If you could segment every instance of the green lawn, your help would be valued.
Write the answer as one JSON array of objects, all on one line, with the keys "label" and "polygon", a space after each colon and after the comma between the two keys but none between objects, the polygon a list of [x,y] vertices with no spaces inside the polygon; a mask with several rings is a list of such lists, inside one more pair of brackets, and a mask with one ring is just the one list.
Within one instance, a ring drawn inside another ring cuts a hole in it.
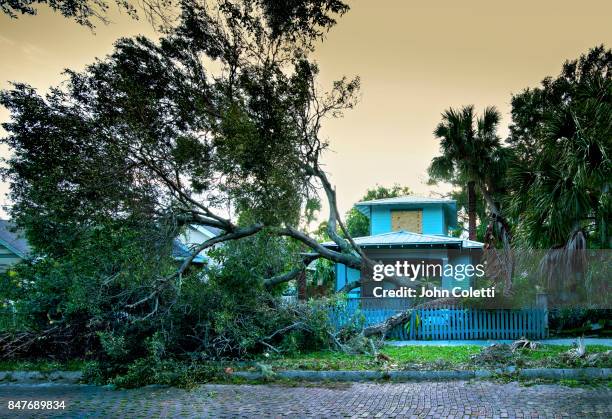
[{"label": "green lawn", "polygon": [[[535,350],[524,349],[508,354],[498,362],[485,362],[472,359],[473,356],[479,354],[483,347],[472,345],[460,346],[405,346],[401,347],[385,346],[379,351],[391,360],[372,357],[371,355],[355,355],[329,351],[323,351],[293,355],[295,356],[262,357],[255,362],[233,363],[217,362],[204,364],[219,367],[231,366],[236,369],[253,369],[257,363],[269,365],[275,370],[293,369],[310,370],[378,370],[382,369],[405,370],[429,370],[494,368],[513,365],[521,368],[538,367],[563,368],[594,366],[612,368],[612,357],[605,358],[592,365],[583,360],[569,362],[562,356],[571,346],[562,346],[544,345]],[[71,371],[83,369],[88,361],[74,360],[66,362],[57,362],[45,360],[21,361],[6,361],[0,361],[0,371],[43,371],[66,370]],[[588,345],[587,354],[605,352],[611,348],[601,345]]]},{"label": "green lawn", "polygon": [[[469,369],[514,365],[521,367],[551,367],[560,368],[589,366],[580,361],[569,364],[560,355],[568,350],[571,346],[559,346],[545,345],[535,350],[523,349],[515,352],[497,364],[493,363],[485,364],[472,359],[472,355],[477,355],[483,347],[472,345],[439,347],[431,346],[385,346],[379,352],[390,358],[390,361],[366,355],[352,355],[328,351],[315,352],[286,357],[262,359],[261,362],[271,365],[274,370],[291,369],[316,370],[374,370],[384,368],[404,370]],[[611,348],[601,345],[587,346],[587,353],[605,352]],[[602,367],[612,367],[611,361],[607,360],[595,365]]]}]

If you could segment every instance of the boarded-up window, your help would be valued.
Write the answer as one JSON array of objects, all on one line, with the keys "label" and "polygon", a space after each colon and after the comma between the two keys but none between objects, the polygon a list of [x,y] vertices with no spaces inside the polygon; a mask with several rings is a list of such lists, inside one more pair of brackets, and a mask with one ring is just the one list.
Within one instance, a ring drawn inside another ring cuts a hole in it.
[{"label": "boarded-up window", "polygon": [[392,210],[391,215],[392,231],[397,231],[402,230],[410,232],[418,233],[422,233],[422,210]]}]

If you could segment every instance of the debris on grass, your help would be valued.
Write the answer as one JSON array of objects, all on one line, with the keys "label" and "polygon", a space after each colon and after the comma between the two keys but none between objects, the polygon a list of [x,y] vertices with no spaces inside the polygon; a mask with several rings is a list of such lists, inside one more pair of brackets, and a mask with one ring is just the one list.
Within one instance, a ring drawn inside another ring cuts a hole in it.
[{"label": "debris on grass", "polygon": [[513,342],[510,347],[512,352],[514,352],[518,349],[529,349],[533,350],[537,349],[542,345],[538,342],[529,340],[525,337],[521,337],[520,339]]},{"label": "debris on grass", "polygon": [[578,338],[574,345],[574,347],[561,354],[561,359],[569,365],[586,366],[590,367],[601,366],[608,367],[612,361],[612,350],[603,351],[599,352],[589,353],[583,339]]},{"label": "debris on grass", "polygon": [[378,353],[376,357],[377,359],[378,360],[382,362],[391,362],[392,360],[389,356],[384,354],[385,353]]},{"label": "debris on grass", "polygon": [[494,344],[482,348],[479,353],[471,356],[471,360],[478,365],[491,366],[501,366],[508,365],[511,363],[513,356],[513,351],[510,345],[494,343]]},{"label": "debris on grass", "polygon": [[567,351],[567,354],[570,359],[576,359],[583,358],[586,354],[586,344],[585,344],[583,339],[582,338],[578,338],[575,343],[575,347]]},{"label": "debris on grass", "polygon": [[586,359],[587,365],[591,366],[595,366],[601,364],[609,365],[612,360],[612,350],[609,350],[605,352],[600,352],[587,355]]}]

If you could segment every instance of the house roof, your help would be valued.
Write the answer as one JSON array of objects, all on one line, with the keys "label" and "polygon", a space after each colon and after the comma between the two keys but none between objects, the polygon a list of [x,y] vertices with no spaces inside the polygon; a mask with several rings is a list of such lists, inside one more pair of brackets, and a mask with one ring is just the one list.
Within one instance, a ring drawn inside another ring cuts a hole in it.
[{"label": "house roof", "polygon": [[[173,242],[172,251],[172,257],[176,260],[183,260],[189,257],[191,254],[189,247],[176,238]],[[198,264],[198,263],[202,264],[207,262],[208,258],[202,255],[197,255],[192,262]]]},{"label": "house roof", "polygon": [[[448,246],[466,248],[482,248],[484,244],[474,241],[466,240],[459,238],[444,236],[421,234],[402,230],[400,231],[392,232],[369,236],[358,237],[353,239],[357,245],[368,248],[376,247],[421,246],[419,245],[428,246]],[[338,246],[333,242],[326,242],[321,245],[328,247],[333,247]]]},{"label": "house roof", "polygon": [[8,220],[0,220],[0,243],[17,255],[22,258],[26,258],[30,254],[31,249],[25,237],[25,232],[21,229],[17,228],[14,223]]},{"label": "house roof", "polygon": [[212,237],[210,238],[215,237],[223,233],[225,231],[221,229],[216,227],[200,225],[197,225],[193,224],[195,225],[190,225],[190,227],[206,235]]},{"label": "house roof", "polygon": [[367,201],[362,201],[355,204],[355,206],[389,205],[400,204],[442,204],[446,203],[449,204],[453,204],[457,202],[453,199],[441,198],[425,197],[413,195],[407,195],[403,196],[390,198],[379,199]]},{"label": "house roof", "polygon": [[463,242],[463,248],[483,248],[484,244],[484,243],[471,240],[464,239]]},{"label": "house roof", "polygon": [[444,198],[425,197],[413,195],[408,195],[399,197],[379,199],[359,202],[355,204],[355,208],[370,219],[373,207],[392,207],[395,209],[417,209],[429,206],[440,205],[443,207],[449,227],[453,228],[456,227],[457,214],[456,201],[452,199]]}]

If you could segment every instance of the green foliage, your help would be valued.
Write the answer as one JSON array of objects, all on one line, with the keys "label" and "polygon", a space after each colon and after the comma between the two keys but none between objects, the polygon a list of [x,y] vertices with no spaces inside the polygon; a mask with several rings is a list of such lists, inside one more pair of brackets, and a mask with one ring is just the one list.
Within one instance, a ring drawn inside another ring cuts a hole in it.
[{"label": "green foliage", "polygon": [[[18,266],[1,298],[14,300],[18,311],[27,314],[29,327],[42,333],[60,325],[69,344],[33,346],[21,356],[38,357],[51,353],[57,358],[88,357],[98,361],[88,367],[88,380],[125,387],[157,383],[185,386],[214,376],[220,371],[201,367],[201,362],[222,359],[248,359],[264,352],[280,353],[338,347],[332,336],[336,331],[329,319],[329,311],[336,300],[321,299],[298,305],[287,305],[278,298],[284,285],[269,290],[264,287],[264,278],[291,262],[284,240],[272,235],[255,236],[243,241],[232,242],[210,253],[215,262],[203,271],[193,270],[183,278],[179,287],[171,287],[158,297],[158,301],[131,307],[128,303],[142,299],[160,279],[159,270],[152,270],[142,235],[120,228],[116,230],[109,228],[83,237],[79,242],[82,247],[73,250],[64,258],[44,259],[32,264]],[[138,257],[144,258],[141,268],[119,269],[119,263],[136,263]],[[91,240],[102,247],[89,247]],[[69,352],[61,352],[58,348],[69,348]],[[173,262],[169,261],[168,270],[172,270]]]},{"label": "green foliage", "polygon": [[64,362],[45,359],[19,360],[15,358],[10,360],[4,360],[0,361],[0,371],[38,371],[42,372],[65,371],[81,371],[89,367],[91,363],[80,359],[74,359]]},{"label": "green foliage", "polygon": [[[318,138],[319,121],[327,115],[335,116],[354,105],[360,80],[340,79],[325,96],[316,92],[318,67],[307,58],[315,43],[349,7],[339,0],[308,0],[273,2],[263,0],[180,2],[181,16],[157,43],[143,37],[118,40],[112,53],[78,72],[67,71],[67,81],[42,96],[29,86],[18,83],[0,94],[0,103],[12,114],[2,141],[13,151],[3,173],[11,182],[12,217],[25,231],[36,256],[3,278],[0,299],[25,317],[35,342],[17,355],[41,356],[48,341],[58,343],[49,350],[58,358],[78,355],[99,361],[91,375],[123,387],[153,382],[174,383],[178,379],[170,373],[175,361],[246,358],[265,351],[281,351],[291,348],[322,349],[334,345],[325,301],[295,306],[284,305],[278,297],[285,285],[266,288],[264,280],[301,264],[298,255],[305,249],[292,241],[271,234],[271,230],[307,223],[319,206],[312,171],[327,144]],[[256,225],[259,235],[221,245],[209,252],[213,262],[204,269],[177,270],[177,262],[171,258],[172,242],[186,224],[216,225],[230,235],[243,226]],[[329,266],[321,267],[320,280],[329,282]],[[218,213],[235,215],[238,221],[221,217]],[[70,353],[54,352],[64,344]]]},{"label": "green foliage", "polygon": [[[79,24],[91,28],[95,27],[92,20],[99,19],[104,23],[107,23],[106,12],[110,6],[105,0],[11,0],[0,2],[0,12],[12,18],[16,18],[20,15],[36,15],[38,4],[45,4],[52,10],[67,18],[72,18]],[[137,15],[135,7],[127,0],[113,0],[121,11],[125,12],[133,18],[137,20]]]},{"label": "green foliage", "polygon": [[[329,112],[335,116],[354,105],[360,81],[341,79],[324,98],[315,90],[318,67],[307,59],[313,42],[335,22],[333,16],[343,14],[349,8],[338,0],[287,1],[274,5],[264,0],[219,1],[205,3],[181,2],[181,18],[158,43],[143,37],[118,40],[110,55],[86,67],[82,72],[67,71],[67,81],[43,96],[25,84],[16,83],[12,89],[0,92],[0,103],[10,111],[12,120],[2,125],[8,134],[1,140],[13,150],[4,174],[11,180],[12,219],[27,230],[28,239],[37,250],[46,254],[71,247],[70,236],[97,224],[111,221],[169,219],[173,222],[205,220],[218,227],[231,227],[215,217],[195,217],[193,211],[231,209],[233,213],[249,212],[252,221],[272,226],[298,225],[303,208],[310,208],[315,194],[311,171],[306,169],[327,146],[317,138],[319,126],[303,120],[312,118],[310,105],[316,98],[324,106],[316,121]],[[205,67],[212,60],[219,65]]]},{"label": "green foliage", "polygon": [[[502,146],[496,131],[501,117],[498,111],[493,107],[487,107],[481,116],[476,118],[472,104],[460,109],[450,108],[442,113],[442,120],[434,131],[434,135],[440,139],[440,147],[441,155],[433,158],[428,170],[430,178],[430,183],[434,184],[438,181],[448,182],[459,188],[452,194],[452,198],[456,200],[464,221],[477,216],[481,221],[486,219],[486,206],[483,200],[479,199],[472,203],[469,202],[469,182],[474,182],[482,192],[487,192],[493,199],[497,199],[504,190],[504,176],[509,152]],[[484,228],[481,228],[481,240],[484,235]]]},{"label": "green foliage", "polygon": [[612,201],[610,197],[609,184],[612,174],[612,51],[599,45],[576,60],[566,62],[559,77],[544,79],[540,87],[525,90],[512,98],[512,122],[508,141],[515,152],[515,157],[508,176],[511,192],[508,197],[509,208],[514,216],[521,220],[516,229],[516,237],[526,245],[543,248],[564,244],[575,229],[580,228],[590,233],[590,247],[609,248],[611,235],[609,222],[612,216]]},{"label": "green foliage", "polygon": [[434,135],[440,139],[441,156],[436,157],[432,160],[429,170],[432,180],[440,180],[463,184],[469,181],[475,181],[493,190],[501,180],[495,174],[503,169],[504,151],[501,147],[500,140],[496,132],[501,117],[498,111],[493,107],[487,107],[479,118],[475,117],[474,108],[471,104],[458,110],[451,108],[443,112],[442,121],[434,131]]},{"label": "green foliage", "polygon": [[[316,289],[322,289],[326,290],[325,295],[334,292],[335,280],[335,264],[329,260],[323,259],[319,259],[314,262],[314,270],[308,270],[307,274],[310,281],[308,285]],[[316,293],[307,292],[308,295],[316,295]]]},{"label": "green foliage", "polygon": [[147,286],[158,277],[165,275],[175,268],[170,256],[171,241],[165,232],[157,228],[149,227],[138,230],[124,225],[110,224],[105,226],[99,226],[83,233],[72,243],[77,243],[74,248],[65,248],[62,257],[43,257],[16,266],[2,277],[1,299],[14,301],[15,310],[27,319],[27,327],[34,330],[43,330],[55,324],[68,324],[87,318],[102,322],[112,322],[129,315],[124,310],[126,300],[144,294],[137,289]]},{"label": "green foliage", "polygon": [[552,333],[559,336],[595,335],[610,336],[612,329],[612,310],[591,309],[578,307],[566,307],[562,308],[555,308],[549,311],[549,327]]}]

